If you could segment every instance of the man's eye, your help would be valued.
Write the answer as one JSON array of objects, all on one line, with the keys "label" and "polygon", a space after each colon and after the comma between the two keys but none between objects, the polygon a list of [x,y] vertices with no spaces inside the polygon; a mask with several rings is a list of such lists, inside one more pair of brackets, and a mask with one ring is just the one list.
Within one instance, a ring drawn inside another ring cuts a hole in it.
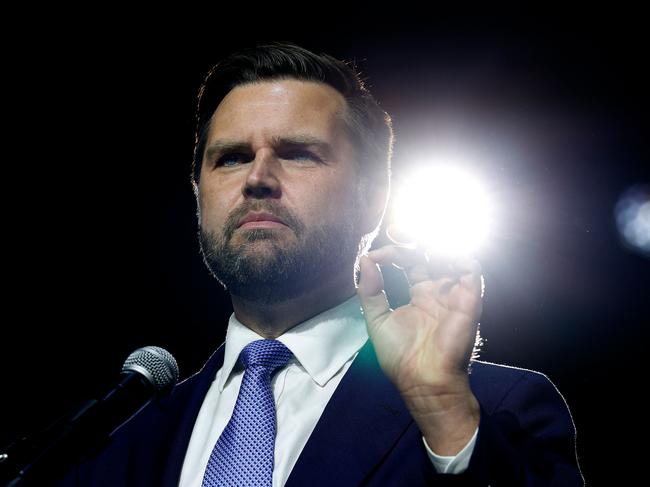
[{"label": "man's eye", "polygon": [[287,152],[281,155],[285,159],[301,160],[305,160],[320,161],[319,157],[311,152],[306,150],[292,150]]},{"label": "man's eye", "polygon": [[236,165],[242,163],[248,162],[251,158],[247,158],[244,154],[238,153],[229,153],[223,155],[219,157],[216,163],[216,166],[225,166],[227,167]]}]

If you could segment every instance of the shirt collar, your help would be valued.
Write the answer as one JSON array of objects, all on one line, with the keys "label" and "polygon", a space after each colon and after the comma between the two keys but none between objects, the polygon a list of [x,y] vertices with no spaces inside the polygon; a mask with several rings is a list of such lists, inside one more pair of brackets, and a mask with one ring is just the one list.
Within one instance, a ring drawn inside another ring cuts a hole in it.
[{"label": "shirt collar", "polygon": [[[368,335],[358,296],[356,294],[343,302],[317,315],[290,329],[277,339],[290,349],[299,363],[317,384],[323,387],[367,341]],[[227,330],[223,364],[219,378],[218,387],[222,391],[238,361],[239,355],[243,348],[253,341],[264,338],[240,323],[233,313],[230,318]]]}]

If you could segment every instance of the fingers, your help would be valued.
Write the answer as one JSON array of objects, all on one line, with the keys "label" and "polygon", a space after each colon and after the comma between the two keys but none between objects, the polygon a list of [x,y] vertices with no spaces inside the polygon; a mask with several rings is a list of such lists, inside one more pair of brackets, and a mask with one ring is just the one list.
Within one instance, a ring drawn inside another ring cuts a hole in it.
[{"label": "fingers", "polygon": [[430,280],[415,284],[409,290],[412,304],[434,316],[442,310],[462,313],[474,320],[480,316],[482,308],[481,292],[482,286],[481,276],[465,275],[458,279],[445,278],[434,281]]},{"label": "fingers", "polygon": [[384,289],[384,284],[382,274],[376,263],[366,256],[362,256],[359,261],[360,269],[360,276],[357,290],[371,335],[378,326],[390,315],[391,310]]},{"label": "fingers", "polygon": [[453,262],[452,267],[454,272],[459,275],[468,274],[477,276],[481,275],[481,268],[480,264],[476,259],[464,258],[460,258]]},{"label": "fingers", "polygon": [[362,256],[359,261],[360,269],[360,276],[358,286],[359,293],[366,297],[374,296],[383,291],[384,285],[383,277],[379,268],[373,260],[369,259],[368,256]]},{"label": "fingers", "polygon": [[449,279],[456,284],[465,275],[474,276],[466,280],[468,285],[474,285],[473,281],[481,276],[481,266],[476,259],[462,258],[453,260],[439,256],[429,256],[424,250],[417,248],[392,245],[388,245],[367,253],[368,257],[377,264],[384,265],[392,265],[404,270],[410,285],[414,285],[421,282],[430,280]]},{"label": "fingers", "polygon": [[407,232],[404,228],[399,226],[400,225],[390,224],[386,230],[386,234],[389,239],[396,244],[405,246],[409,246],[413,247],[417,246],[417,241],[414,235]]},{"label": "fingers", "polygon": [[411,285],[430,279],[429,267],[429,263],[425,254],[417,249],[403,246],[388,245],[372,251],[368,253],[368,257],[377,264],[384,265],[392,265],[405,271],[408,280]]},{"label": "fingers", "polygon": [[460,278],[459,280],[462,286],[471,292],[472,294],[482,298],[484,294],[484,282],[480,263],[474,259],[463,259],[455,262],[454,267]]},{"label": "fingers", "polygon": [[[476,313],[480,315],[481,301],[484,290],[481,267],[477,260],[468,258],[459,258],[454,261],[438,257],[430,258],[420,249],[392,245],[388,245],[372,251],[360,259],[361,275],[359,283],[359,294],[366,297],[366,301],[370,303],[369,313],[373,316],[382,316],[390,309],[383,289],[384,285],[381,273],[377,265],[391,265],[403,269],[409,282],[412,303],[426,310],[441,306],[471,315]],[[370,297],[374,297],[371,304]]]},{"label": "fingers", "polygon": [[394,245],[387,245],[378,249],[370,251],[367,255],[376,263],[382,265],[393,265],[399,268],[404,268],[420,264],[426,264],[427,259],[424,253],[414,248]]}]

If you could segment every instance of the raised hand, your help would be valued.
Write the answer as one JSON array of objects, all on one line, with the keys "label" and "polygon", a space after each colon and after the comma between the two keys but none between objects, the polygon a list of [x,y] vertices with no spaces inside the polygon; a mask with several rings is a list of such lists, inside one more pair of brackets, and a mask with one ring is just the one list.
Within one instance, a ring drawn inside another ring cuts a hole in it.
[{"label": "raised hand", "polygon": [[[470,439],[477,427],[480,415],[478,403],[470,389],[467,369],[474,345],[481,308],[482,281],[479,263],[473,260],[459,261],[449,264],[431,260],[420,250],[401,246],[389,245],[376,250],[361,258],[358,292],[363,308],[370,336],[383,371],[396,386],[430,446],[437,454],[454,456]],[[390,309],[384,290],[383,278],[377,264],[386,265],[391,264],[404,269],[410,286],[411,302],[394,310]]]}]

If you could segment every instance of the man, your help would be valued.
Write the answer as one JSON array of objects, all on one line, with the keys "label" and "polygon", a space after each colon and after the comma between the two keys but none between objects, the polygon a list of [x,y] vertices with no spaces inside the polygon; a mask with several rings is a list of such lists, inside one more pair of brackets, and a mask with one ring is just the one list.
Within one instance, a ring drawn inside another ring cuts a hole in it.
[{"label": "man", "polygon": [[[565,402],[547,378],[541,374],[471,360],[481,306],[482,281],[478,262],[462,260],[447,266],[447,273],[417,250],[391,245],[365,254],[381,222],[387,202],[392,132],[390,118],[382,111],[351,67],[326,55],[317,55],[292,44],[273,44],[234,54],[211,70],[200,92],[192,184],[197,198],[201,248],[208,268],[231,293],[234,312],[228,326],[226,341],[198,374],[178,385],[171,396],[153,403],[115,434],[111,443],[99,456],[80,466],[65,479],[69,484],[86,485],[583,485],[575,454],[574,427]],[[410,285],[411,303],[394,310],[389,309],[378,264],[403,267]]]}]

